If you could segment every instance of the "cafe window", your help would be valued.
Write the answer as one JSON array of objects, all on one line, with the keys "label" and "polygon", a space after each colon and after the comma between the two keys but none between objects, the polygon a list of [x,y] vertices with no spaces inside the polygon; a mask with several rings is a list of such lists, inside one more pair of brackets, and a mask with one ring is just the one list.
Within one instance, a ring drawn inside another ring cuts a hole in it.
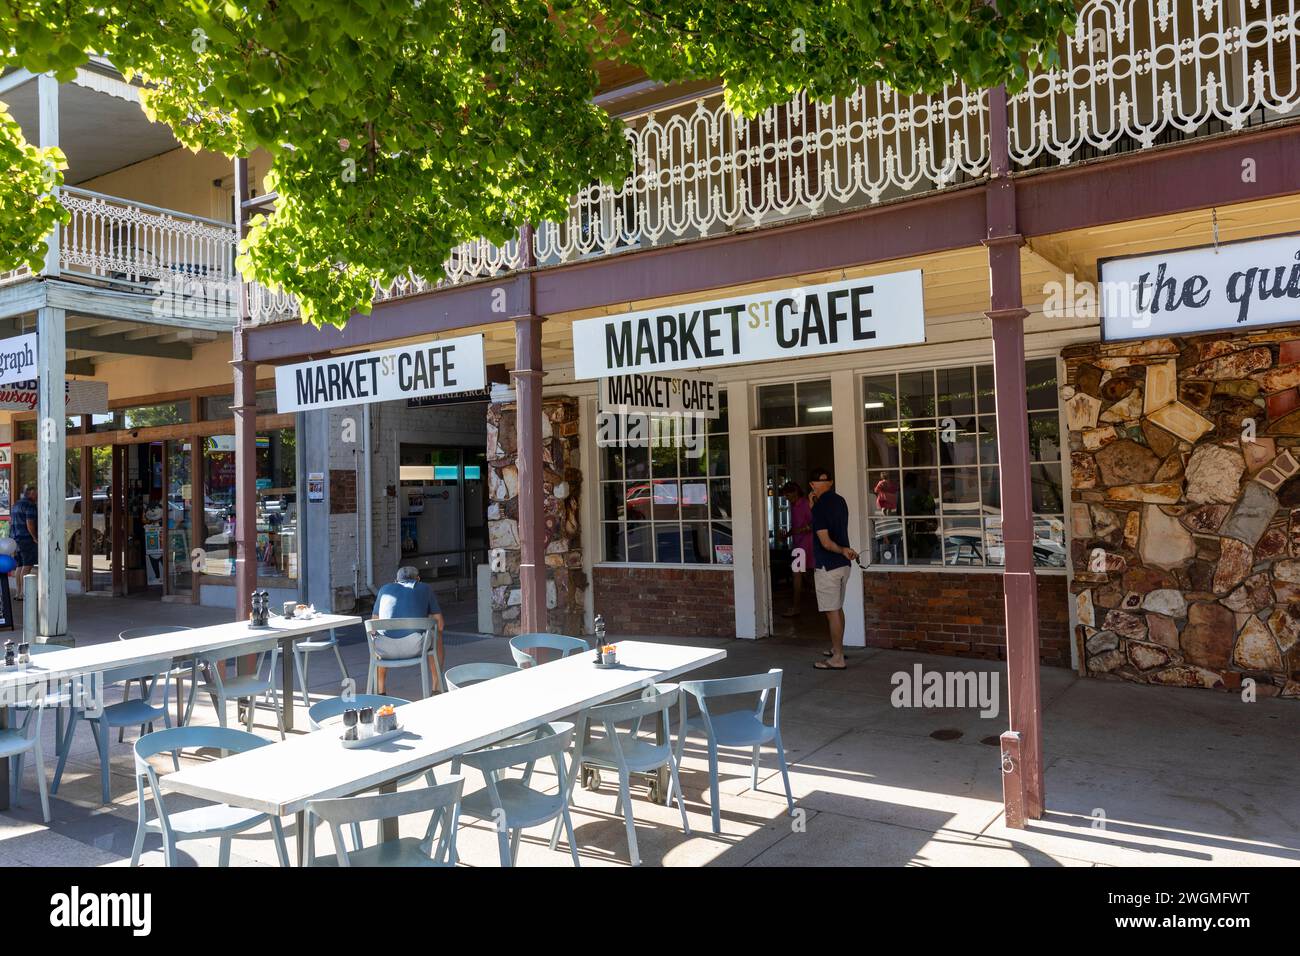
[{"label": "cafe window", "polygon": [[[871,562],[875,565],[1001,567],[1004,561],[993,371],[991,363],[866,376],[863,381],[868,520]],[[1055,359],[1046,358],[1026,362],[1030,473],[1034,522],[1034,559],[1039,567],[1065,567],[1064,505]]]},{"label": "cafe window", "polygon": [[644,416],[609,416],[601,421],[602,440],[611,442],[600,449],[600,502],[603,560],[610,562],[675,564],[732,564],[731,485],[726,391],[719,393],[720,418],[695,421],[665,417],[665,421],[682,421],[682,432],[644,428]]},{"label": "cafe window", "polygon": [[157,404],[127,408],[116,412],[116,426],[124,429],[133,429],[190,423],[190,402],[186,401]]},{"label": "cafe window", "polygon": [[[227,394],[205,398],[202,405],[204,418],[209,421],[234,419],[232,408],[234,401],[233,394]],[[278,411],[275,391],[271,389],[256,392],[256,399],[257,414],[274,414]]]},{"label": "cafe window", "polygon": [[[291,428],[259,432],[256,436],[256,547],[259,582],[267,586],[285,586],[298,577],[296,432]],[[233,435],[215,435],[205,439],[204,464],[205,573],[214,576],[233,576],[235,572],[234,544],[235,532],[235,443]]]}]

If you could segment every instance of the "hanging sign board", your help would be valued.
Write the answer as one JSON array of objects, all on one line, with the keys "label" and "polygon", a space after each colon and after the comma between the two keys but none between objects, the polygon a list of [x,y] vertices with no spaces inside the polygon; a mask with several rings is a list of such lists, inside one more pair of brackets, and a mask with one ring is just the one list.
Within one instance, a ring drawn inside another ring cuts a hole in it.
[{"label": "hanging sign board", "polygon": [[34,377],[36,372],[37,336],[34,332],[0,340],[0,385],[6,385],[17,382],[24,382]]},{"label": "hanging sign board", "polygon": [[1175,336],[1227,329],[1249,330],[1254,328],[1300,321],[1300,234],[1148,255],[1101,260],[1100,265],[1101,288],[1099,292],[1104,340]]},{"label": "hanging sign board", "polygon": [[284,413],[448,394],[485,388],[483,335],[476,334],[371,352],[344,355],[275,369],[278,412]]},{"label": "hanging sign board", "polygon": [[709,376],[661,375],[634,373],[600,379],[599,411],[620,414],[692,414],[714,420],[720,417],[719,392],[716,378]]},{"label": "hanging sign board", "polygon": [[[101,414],[108,412],[108,386],[107,382],[68,380],[65,384],[66,415]],[[38,406],[38,382],[33,380],[0,385],[0,410],[15,411],[35,411]]]},{"label": "hanging sign board", "polygon": [[635,372],[659,372],[791,358],[802,358],[924,342],[924,317],[921,270],[903,272],[724,298],[695,304],[576,321],[572,324],[576,379],[602,378]]}]

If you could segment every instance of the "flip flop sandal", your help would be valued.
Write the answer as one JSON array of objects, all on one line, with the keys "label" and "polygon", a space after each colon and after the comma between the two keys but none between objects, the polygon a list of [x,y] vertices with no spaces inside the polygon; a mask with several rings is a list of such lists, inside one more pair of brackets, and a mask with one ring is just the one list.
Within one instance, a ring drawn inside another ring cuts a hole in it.
[{"label": "flip flop sandal", "polygon": [[837,667],[832,665],[825,661],[814,662],[813,669],[824,671],[842,671],[847,669],[847,664],[842,665]]}]

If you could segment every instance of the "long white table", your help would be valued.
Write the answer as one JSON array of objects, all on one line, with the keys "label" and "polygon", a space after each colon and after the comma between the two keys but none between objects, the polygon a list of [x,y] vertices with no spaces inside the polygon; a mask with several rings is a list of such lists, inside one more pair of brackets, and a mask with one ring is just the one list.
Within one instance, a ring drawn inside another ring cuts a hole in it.
[{"label": "long white table", "polygon": [[618,643],[620,666],[606,670],[593,666],[594,651],[578,654],[406,705],[397,710],[405,735],[368,748],[344,749],[338,740],[339,729],[333,727],[165,775],[161,785],[171,791],[280,816],[297,813],[300,859],[303,842],[303,813],[309,800],[355,794],[450,760],[454,756],[512,736],[720,660],[726,657],[726,650],[624,640]]},{"label": "long white table", "polygon": [[[292,643],[297,639],[362,622],[360,616],[325,614],[306,620],[273,617],[268,628],[253,628],[246,622],[233,622],[156,635],[144,636],[125,641],[112,641],[44,653],[34,657],[26,667],[0,670],[0,701],[10,702],[22,698],[30,688],[45,683],[104,672],[157,660],[198,657],[227,652],[234,656],[241,648],[280,643],[286,731],[292,729],[292,709],[293,678]],[[0,758],[0,810],[9,809],[9,761]],[[6,707],[0,707],[0,727],[4,726]]]}]

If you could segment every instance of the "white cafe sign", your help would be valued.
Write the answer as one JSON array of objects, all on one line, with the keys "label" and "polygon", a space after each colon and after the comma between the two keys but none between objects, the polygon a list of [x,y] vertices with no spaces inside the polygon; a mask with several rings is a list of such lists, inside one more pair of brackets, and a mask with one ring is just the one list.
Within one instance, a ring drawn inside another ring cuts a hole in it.
[{"label": "white cafe sign", "polygon": [[718,382],[711,376],[660,375],[634,373],[605,378],[600,380],[599,411],[621,414],[692,414],[708,419],[718,419],[720,415]]},{"label": "white cafe sign", "polygon": [[605,378],[635,372],[661,372],[789,358],[801,358],[923,342],[925,333],[921,270],[896,273],[724,298],[700,303],[576,321],[572,324],[576,379]]},{"label": "white cafe sign", "polygon": [[284,413],[455,393],[485,388],[483,335],[474,335],[443,339],[379,351],[344,355],[275,369],[278,412]]},{"label": "white cafe sign", "polygon": [[1103,260],[1100,264],[1103,339],[1112,340],[1193,334],[1222,329],[1244,329],[1300,321],[1300,234],[1148,255]]}]

